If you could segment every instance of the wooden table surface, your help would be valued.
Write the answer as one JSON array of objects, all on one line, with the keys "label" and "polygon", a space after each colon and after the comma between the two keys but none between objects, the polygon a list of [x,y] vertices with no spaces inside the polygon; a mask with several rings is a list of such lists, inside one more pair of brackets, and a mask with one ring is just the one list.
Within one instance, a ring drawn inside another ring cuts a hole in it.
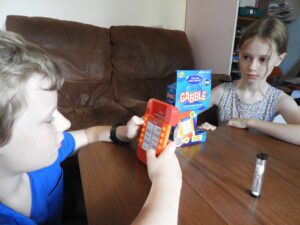
[{"label": "wooden table surface", "polygon": [[[177,153],[183,173],[183,184],[181,194],[179,216],[179,224],[186,225],[193,224],[197,225],[232,224],[276,224],[280,225],[289,224],[300,224],[300,147],[245,130],[227,127],[219,127],[215,131],[207,133],[207,141],[204,143],[178,149]],[[98,142],[87,146],[84,150],[79,152],[79,161],[86,208],[89,225],[100,224],[126,225],[131,223],[142,207],[150,189],[151,184],[148,178],[146,167],[138,161],[135,155],[135,149],[114,144]],[[263,152],[269,155],[260,199],[253,198],[248,194],[251,188],[257,153]]]}]

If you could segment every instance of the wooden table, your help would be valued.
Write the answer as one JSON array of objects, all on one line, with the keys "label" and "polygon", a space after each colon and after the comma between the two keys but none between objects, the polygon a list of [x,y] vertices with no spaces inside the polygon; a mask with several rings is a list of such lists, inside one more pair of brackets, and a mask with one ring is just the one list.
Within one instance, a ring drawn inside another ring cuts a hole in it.
[{"label": "wooden table", "polygon": [[[178,149],[178,156],[183,174],[183,185],[181,193],[179,217],[179,224],[186,225],[193,224],[197,225],[202,224],[208,225],[221,224],[276,224],[280,225],[287,224],[300,224],[300,147],[245,130],[227,127],[220,127],[214,131],[208,133],[206,143]],[[146,167],[137,160],[134,149],[110,143],[96,143],[88,146],[79,153],[79,160],[86,208],[89,224],[120,224],[125,225],[131,223],[143,205],[151,186],[150,181],[148,180]],[[249,195],[255,167],[256,156],[258,152],[265,152],[269,156],[263,185],[261,198],[256,200]]]}]

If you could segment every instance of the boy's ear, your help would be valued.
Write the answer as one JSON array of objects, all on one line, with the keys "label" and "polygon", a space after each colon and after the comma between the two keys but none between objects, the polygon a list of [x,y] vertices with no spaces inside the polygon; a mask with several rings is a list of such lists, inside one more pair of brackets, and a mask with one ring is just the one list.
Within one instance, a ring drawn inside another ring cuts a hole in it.
[{"label": "boy's ear", "polygon": [[277,60],[275,66],[279,66],[285,57],[286,57],[287,53],[281,53],[283,54],[279,55]]}]

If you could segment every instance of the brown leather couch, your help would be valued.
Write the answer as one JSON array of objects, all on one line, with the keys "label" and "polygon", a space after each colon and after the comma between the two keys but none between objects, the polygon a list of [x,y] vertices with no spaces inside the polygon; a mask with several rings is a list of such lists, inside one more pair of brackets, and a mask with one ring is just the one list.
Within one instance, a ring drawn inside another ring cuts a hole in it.
[{"label": "brown leather couch", "polygon": [[42,47],[56,60],[62,71],[65,78],[65,82],[62,89],[59,93],[58,108],[72,123],[71,129],[79,129],[95,125],[109,125],[116,121],[127,120],[134,114],[143,116],[148,98],[156,98],[164,100],[166,96],[166,85],[175,81],[177,69],[193,69],[193,60],[190,46],[185,33],[181,31],[137,26],[113,26],[109,28],[104,28],[82,23],[39,17],[11,16],[6,18],[6,29],[20,34],[28,40]]}]

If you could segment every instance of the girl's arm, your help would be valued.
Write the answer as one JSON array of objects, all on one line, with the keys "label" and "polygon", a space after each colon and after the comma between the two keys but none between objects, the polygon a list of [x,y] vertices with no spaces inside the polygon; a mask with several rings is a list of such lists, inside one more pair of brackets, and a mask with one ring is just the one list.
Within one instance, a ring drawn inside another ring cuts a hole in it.
[{"label": "girl's arm", "polygon": [[215,105],[218,106],[220,102],[224,92],[224,84],[220,84],[222,85],[219,85],[212,89],[211,95],[210,106],[211,107]]},{"label": "girl's arm", "polygon": [[[207,110],[215,105],[218,106],[223,95],[224,91],[224,85],[222,84],[212,89],[210,103],[210,105],[208,109],[205,110]],[[207,130],[215,130],[216,128],[217,127],[207,122],[205,122],[199,126],[200,129]]]},{"label": "girl's arm", "polygon": [[249,127],[284,141],[299,145],[300,145],[300,107],[296,103],[293,98],[284,93],[280,97],[278,104],[278,111],[283,117],[288,124],[281,124],[251,119],[242,120],[238,119],[233,119],[228,122],[228,125],[237,127],[241,128],[245,128]]}]

